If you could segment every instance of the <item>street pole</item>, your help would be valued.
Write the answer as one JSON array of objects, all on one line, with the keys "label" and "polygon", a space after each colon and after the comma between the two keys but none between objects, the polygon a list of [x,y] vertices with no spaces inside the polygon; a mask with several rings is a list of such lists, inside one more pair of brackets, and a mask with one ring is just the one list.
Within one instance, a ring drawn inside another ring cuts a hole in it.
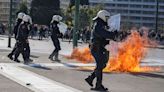
[{"label": "street pole", "polygon": [[158,29],[158,10],[159,2],[160,1],[156,0],[156,23],[155,30],[157,33]]},{"label": "street pole", "polygon": [[73,48],[77,47],[78,34],[78,30],[79,26],[78,28],[79,18],[79,10],[80,0],[75,0],[75,13],[74,24],[73,37]]},{"label": "street pole", "polygon": [[11,48],[11,36],[12,24],[12,6],[13,0],[10,0],[10,10],[9,23],[9,30],[8,37],[9,35],[8,40],[8,47]]}]

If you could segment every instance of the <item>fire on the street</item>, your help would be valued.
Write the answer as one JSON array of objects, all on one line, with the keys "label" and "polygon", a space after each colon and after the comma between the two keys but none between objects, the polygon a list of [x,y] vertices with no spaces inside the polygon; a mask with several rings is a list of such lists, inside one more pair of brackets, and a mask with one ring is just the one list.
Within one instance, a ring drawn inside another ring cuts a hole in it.
[{"label": "fire on the street", "polygon": [[[132,32],[130,36],[123,42],[119,45],[117,54],[115,56],[111,57],[110,58],[106,67],[103,71],[106,72],[139,72],[144,72],[159,71],[160,69],[161,68],[146,66],[140,66],[141,62],[141,60],[145,57],[147,50],[144,46],[148,45],[148,40],[145,36],[141,37],[138,32]],[[90,52],[89,48],[86,48],[82,50],[80,50],[76,48],[71,55],[72,56],[66,57],[72,59],[77,59],[77,60],[82,62],[83,63],[90,63],[94,61],[94,60]],[[82,67],[79,69],[90,70],[94,70],[94,67]]]},{"label": "fire on the street", "polygon": [[91,54],[89,48],[84,48],[80,50],[81,49],[75,48],[72,53],[71,56],[66,56],[66,58],[71,59],[75,59],[79,61],[79,62],[86,63],[91,63],[95,60],[94,59]]}]

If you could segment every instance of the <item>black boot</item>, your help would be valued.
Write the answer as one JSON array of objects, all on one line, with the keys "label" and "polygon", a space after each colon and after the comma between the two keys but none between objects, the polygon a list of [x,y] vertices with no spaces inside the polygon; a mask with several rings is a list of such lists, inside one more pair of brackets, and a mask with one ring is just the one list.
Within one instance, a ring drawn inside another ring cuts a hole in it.
[{"label": "black boot", "polygon": [[90,75],[89,77],[84,80],[89,84],[89,85],[93,87],[93,79],[90,78]]},{"label": "black boot", "polygon": [[89,77],[84,80],[91,86],[93,86],[93,81],[96,76],[95,77],[95,72],[93,72],[93,74],[92,72],[90,76],[87,76]]},{"label": "black boot", "polygon": [[28,65],[30,63],[28,62],[24,62],[25,65]]},{"label": "black boot", "polygon": [[50,60],[53,61],[54,61],[54,57],[56,53],[56,51],[54,50],[49,57]]},{"label": "black boot", "polygon": [[101,84],[102,85],[97,85],[97,83],[95,88],[91,88],[91,90],[100,91],[108,91],[108,88],[106,88]]},{"label": "black boot", "polygon": [[33,62],[33,60],[29,58],[29,62]]},{"label": "black boot", "polygon": [[18,59],[14,59],[15,62],[19,63],[22,62]]},{"label": "black boot", "polygon": [[26,65],[30,64],[30,63],[29,59],[25,59],[27,60],[24,60],[24,64]]},{"label": "black boot", "polygon": [[60,62],[62,61],[58,59],[59,53],[57,51],[55,54],[55,60],[53,61]]},{"label": "black boot", "polygon": [[50,55],[49,58],[51,61],[54,61],[53,56]]},{"label": "black boot", "polygon": [[7,57],[12,60],[13,60],[12,54],[9,54]]},{"label": "black boot", "polygon": [[97,70],[95,74],[97,78],[96,87],[95,88],[91,88],[91,90],[100,91],[107,91],[108,89],[109,88],[105,88],[102,84],[102,76],[103,78],[102,70],[99,70],[98,72]]}]

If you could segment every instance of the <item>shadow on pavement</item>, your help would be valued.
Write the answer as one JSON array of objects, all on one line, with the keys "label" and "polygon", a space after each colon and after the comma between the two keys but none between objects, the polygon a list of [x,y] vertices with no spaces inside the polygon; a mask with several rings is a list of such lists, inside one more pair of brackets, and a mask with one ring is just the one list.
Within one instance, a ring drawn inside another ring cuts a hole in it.
[{"label": "shadow on pavement", "polygon": [[39,56],[31,55],[30,56],[30,57],[35,58],[39,58]]},{"label": "shadow on pavement", "polygon": [[28,66],[35,68],[47,70],[53,70],[51,68],[44,66],[40,64],[29,64]]},{"label": "shadow on pavement", "polygon": [[1,39],[0,37],[0,40],[4,40],[5,39]]},{"label": "shadow on pavement", "polygon": [[164,75],[157,74],[151,73],[129,73],[132,75],[140,77],[142,76],[155,78],[159,78],[164,79]]},{"label": "shadow on pavement", "polygon": [[60,63],[63,64],[65,66],[73,68],[79,67],[78,66],[66,63],[62,62]]}]

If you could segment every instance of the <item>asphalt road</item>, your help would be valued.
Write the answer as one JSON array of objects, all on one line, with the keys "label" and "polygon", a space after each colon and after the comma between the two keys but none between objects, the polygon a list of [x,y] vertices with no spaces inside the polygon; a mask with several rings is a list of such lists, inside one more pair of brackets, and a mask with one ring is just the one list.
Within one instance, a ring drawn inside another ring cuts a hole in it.
[{"label": "asphalt road", "polygon": [[[157,72],[141,73],[112,73],[104,74],[104,78],[103,83],[105,86],[105,87],[109,88],[109,91],[114,92],[164,92],[164,67],[162,66],[161,65],[161,70]],[[92,72],[88,71],[80,71],[76,69],[71,67],[61,66],[48,66],[48,69],[43,68],[37,68],[26,66],[22,66],[24,67],[20,67],[40,75],[52,80],[63,84],[82,91],[85,92],[91,92],[89,85],[85,83],[84,79]],[[0,92],[33,92],[27,88],[29,87],[25,87],[1,75],[0,76]],[[146,57],[146,59],[151,59],[155,60],[153,62],[157,62],[160,60],[160,63],[164,63],[164,49],[151,48],[148,53]],[[51,65],[52,64],[50,60],[48,60],[48,54],[38,53],[32,53],[31,57],[34,61],[36,63],[47,63]],[[10,51],[8,50],[2,50],[1,48],[0,53],[0,63],[14,63],[6,57],[7,55]],[[60,57],[64,63],[77,62],[75,61],[67,60],[60,56]],[[152,63],[152,62],[148,62],[148,63]]]},{"label": "asphalt road", "polygon": [[[108,88],[109,88],[110,92],[163,92],[164,90],[164,68],[162,68],[160,72],[141,73],[108,73],[104,74],[103,84]],[[92,72],[86,71],[80,71],[75,69],[71,69],[66,67],[48,67],[52,69],[53,70],[48,70],[35,68],[29,67],[23,67],[28,70],[29,70],[38,74],[46,77],[50,79],[72,87],[83,91],[84,92],[91,92],[89,85],[85,83],[84,79]]]}]

